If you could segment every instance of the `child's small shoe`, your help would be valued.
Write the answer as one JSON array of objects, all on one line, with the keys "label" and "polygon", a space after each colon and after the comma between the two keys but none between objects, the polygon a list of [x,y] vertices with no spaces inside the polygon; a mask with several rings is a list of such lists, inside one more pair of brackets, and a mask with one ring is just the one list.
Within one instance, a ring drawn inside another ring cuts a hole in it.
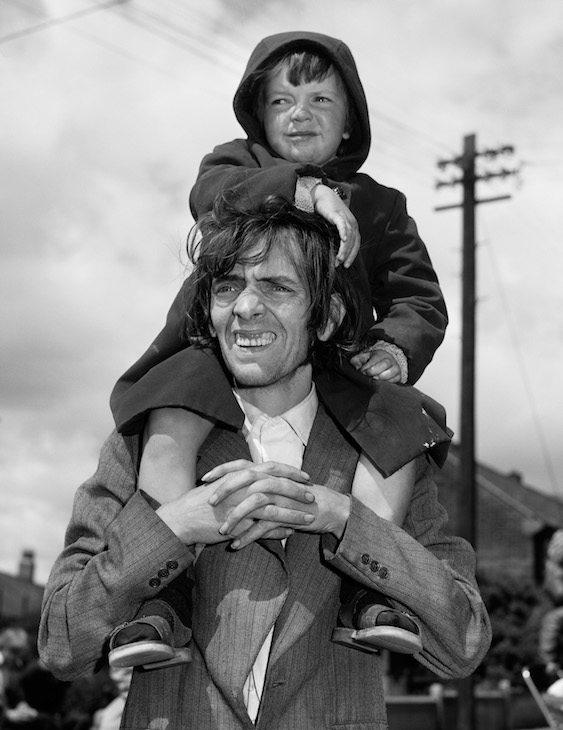
[{"label": "child's small shoe", "polygon": [[111,667],[129,667],[142,666],[146,669],[161,668],[191,662],[191,649],[187,647],[176,648],[172,646],[172,630],[168,621],[163,617],[156,615],[143,617],[122,624],[113,630],[109,638],[109,651],[108,660]]},{"label": "child's small shoe", "polygon": [[422,652],[421,628],[414,617],[393,607],[381,594],[372,591],[362,590],[354,595],[352,601],[342,605],[339,615],[341,625],[333,630],[332,641],[369,653],[379,653],[380,649],[387,649],[398,653],[413,654]]}]

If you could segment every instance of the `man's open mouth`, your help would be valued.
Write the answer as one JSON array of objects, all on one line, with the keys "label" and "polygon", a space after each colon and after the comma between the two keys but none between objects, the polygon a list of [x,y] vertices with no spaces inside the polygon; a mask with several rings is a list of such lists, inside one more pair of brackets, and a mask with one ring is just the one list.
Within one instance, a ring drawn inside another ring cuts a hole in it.
[{"label": "man's open mouth", "polygon": [[235,344],[240,347],[262,347],[271,344],[276,339],[276,335],[272,332],[262,332],[264,333],[248,334],[235,333]]}]

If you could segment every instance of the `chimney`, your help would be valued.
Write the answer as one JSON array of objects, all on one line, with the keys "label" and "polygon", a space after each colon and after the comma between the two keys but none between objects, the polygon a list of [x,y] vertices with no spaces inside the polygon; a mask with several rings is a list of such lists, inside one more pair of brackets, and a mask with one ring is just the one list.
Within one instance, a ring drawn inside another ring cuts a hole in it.
[{"label": "chimney", "polygon": [[34,571],[35,566],[34,557],[34,550],[23,550],[19,566],[19,578],[24,581],[29,583],[33,583]]}]

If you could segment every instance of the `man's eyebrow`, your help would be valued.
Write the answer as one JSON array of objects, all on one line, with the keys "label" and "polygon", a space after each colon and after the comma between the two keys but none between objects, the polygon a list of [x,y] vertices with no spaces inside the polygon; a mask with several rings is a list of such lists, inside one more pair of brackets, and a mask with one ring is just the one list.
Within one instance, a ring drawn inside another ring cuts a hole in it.
[{"label": "man's eyebrow", "polygon": [[242,275],[230,272],[226,274],[213,277],[213,283],[219,282],[239,281],[244,278]]},{"label": "man's eyebrow", "polygon": [[[293,277],[282,274],[279,275],[266,273],[262,276],[256,276],[256,281],[263,282],[291,287],[302,285],[301,279],[297,276]],[[212,281],[217,282],[238,282],[245,279],[244,275],[231,272],[222,276],[218,276]]]},{"label": "man's eyebrow", "polygon": [[293,277],[284,275],[278,275],[272,274],[259,277],[261,276],[256,277],[258,281],[265,281],[271,283],[295,286],[301,282],[297,277]]}]

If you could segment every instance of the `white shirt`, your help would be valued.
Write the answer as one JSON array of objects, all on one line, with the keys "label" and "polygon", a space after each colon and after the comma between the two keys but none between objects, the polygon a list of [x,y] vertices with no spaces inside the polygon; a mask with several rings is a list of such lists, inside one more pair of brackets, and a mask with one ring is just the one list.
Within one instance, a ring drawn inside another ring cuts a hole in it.
[{"label": "white shirt", "polygon": [[[235,389],[233,393],[245,415],[242,432],[247,442],[253,462],[258,463],[269,461],[278,461],[301,469],[304,453],[318,408],[318,397],[313,383],[310,393],[304,400],[280,416],[270,417],[251,404],[243,400]],[[274,630],[273,627],[265,640],[243,688],[244,699],[250,719],[255,723],[258,714]],[[362,451],[359,459],[352,486],[352,492],[361,485],[367,485],[373,490],[376,484],[373,475],[377,470]]]}]

